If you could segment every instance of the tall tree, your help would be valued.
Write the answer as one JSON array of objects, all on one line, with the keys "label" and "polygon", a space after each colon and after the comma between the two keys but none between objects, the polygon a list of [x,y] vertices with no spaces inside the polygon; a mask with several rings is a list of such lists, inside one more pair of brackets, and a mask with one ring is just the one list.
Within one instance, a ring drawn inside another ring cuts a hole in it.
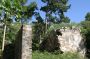
[{"label": "tall tree", "polygon": [[[26,0],[1,0],[0,5],[0,9],[1,13],[0,14],[1,14],[1,18],[0,21],[4,23],[4,35],[3,39],[2,50],[4,49],[4,45],[5,37],[6,28],[10,28],[8,26],[13,22],[14,18],[12,17],[15,17],[15,21],[19,21],[23,24],[26,20],[27,21],[28,18],[32,17],[32,14],[33,16],[35,12],[34,11],[37,7],[36,8],[36,3],[34,2],[27,6],[25,6]],[[2,13],[2,11],[3,11],[3,12]]]},{"label": "tall tree", "polygon": [[85,21],[90,21],[90,12],[88,12],[85,17]]},{"label": "tall tree", "polygon": [[[64,16],[64,12],[68,12],[67,11],[70,7],[70,5],[68,5],[68,0],[42,0],[42,2],[46,3],[46,5],[42,7],[41,8],[42,11],[46,12],[46,20],[45,18],[46,22],[46,28],[47,26],[47,20],[48,22],[47,18],[51,16],[48,16],[48,14],[51,14],[53,17],[53,13],[54,14],[59,16],[59,19],[56,21],[61,22],[70,22],[70,18],[69,20],[68,18]],[[50,20],[50,19],[49,18],[49,20]]]},{"label": "tall tree", "polygon": [[87,56],[86,54],[87,58],[90,54],[90,53],[88,53],[90,50],[90,12],[88,12],[85,17],[85,20],[81,22],[82,28],[83,26],[82,33],[85,37],[86,41],[85,42],[87,52],[86,50],[86,52]]},{"label": "tall tree", "polygon": [[46,6],[42,7],[41,10],[47,13],[52,14],[52,13],[56,14],[60,16],[60,18],[63,18],[64,16],[64,12],[68,12],[67,11],[70,7],[70,5],[68,5],[68,0],[42,0],[42,2],[46,3]]},{"label": "tall tree", "polygon": [[44,21],[40,15],[41,14],[37,13],[35,14],[36,22],[33,22],[33,45],[32,43],[33,47],[32,45],[33,50],[37,50],[38,49],[41,42],[44,34],[45,32],[45,25]]}]

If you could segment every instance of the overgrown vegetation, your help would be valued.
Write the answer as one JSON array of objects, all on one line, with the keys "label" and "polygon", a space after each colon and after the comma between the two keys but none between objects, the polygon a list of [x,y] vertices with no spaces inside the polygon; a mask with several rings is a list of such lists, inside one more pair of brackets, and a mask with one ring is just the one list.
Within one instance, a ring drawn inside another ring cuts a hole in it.
[{"label": "overgrown vegetation", "polygon": [[49,53],[45,51],[45,52],[34,51],[32,55],[32,59],[85,59],[77,53],[73,53],[69,52],[63,54],[59,54]]},{"label": "overgrown vegetation", "polygon": [[86,49],[88,49],[86,51],[87,55],[85,56],[90,57],[90,51],[89,53],[90,49],[90,21],[88,20],[89,21],[84,20],[86,21],[81,22],[83,28],[82,31],[82,35],[84,36]]},{"label": "overgrown vegetation", "polygon": [[64,29],[66,27],[70,28],[71,30],[73,26],[78,28],[82,27],[78,24],[76,23],[66,23],[54,24],[55,23],[51,24],[51,26],[47,29],[47,33],[51,31],[52,30],[60,29],[63,28]]},{"label": "overgrown vegetation", "polygon": [[[79,28],[81,27],[81,32],[83,35],[86,41],[85,44],[86,42],[87,53],[90,54],[90,27],[90,12],[87,13],[85,17],[85,20],[79,23],[80,24],[74,23],[70,23],[70,21],[69,17],[65,16],[65,12],[67,12],[71,5],[69,3],[68,5],[68,0],[41,0],[42,2],[46,4],[47,5],[41,6],[43,7],[38,8],[36,2],[33,2],[26,6],[25,4],[27,0],[0,0],[0,24],[4,24],[4,25],[0,27],[0,57],[1,55],[2,42],[3,40],[4,26],[7,26],[5,34],[6,35],[5,38],[5,44],[9,43],[13,43],[13,42],[15,39],[17,33],[20,28],[21,25],[23,24],[27,24],[29,23],[31,18],[32,18],[33,15],[34,17],[36,21],[37,22],[32,22],[33,31],[33,35],[32,42],[33,40],[32,46],[33,50],[38,50],[39,48],[40,43],[48,36],[49,33],[50,35],[50,31],[62,28],[63,26],[63,28],[68,27],[72,28],[72,26],[75,26]],[[54,55],[56,54],[45,52],[40,52],[37,51],[33,52],[33,59],[81,59],[83,58],[79,57],[78,53],[69,53]],[[45,18],[41,18],[43,17],[41,16],[39,11],[41,11],[45,12]]]}]

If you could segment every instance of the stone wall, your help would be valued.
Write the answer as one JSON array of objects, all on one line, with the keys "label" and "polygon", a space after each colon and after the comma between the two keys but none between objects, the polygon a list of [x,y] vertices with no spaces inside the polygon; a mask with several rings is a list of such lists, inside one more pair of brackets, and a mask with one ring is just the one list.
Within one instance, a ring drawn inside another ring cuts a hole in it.
[{"label": "stone wall", "polygon": [[59,35],[58,38],[59,42],[61,46],[60,47],[61,50],[65,52],[69,51],[74,52],[79,52],[83,54],[85,54],[85,39],[83,39],[82,35],[80,33],[80,29],[78,28],[75,28],[71,29],[64,29],[66,30],[60,29],[60,31],[62,34],[63,35]]},{"label": "stone wall", "polygon": [[67,28],[65,28],[54,30],[51,31],[47,38],[45,38],[45,40],[41,43],[40,47],[40,51],[41,50],[53,51],[58,49],[63,52],[78,52],[84,55],[85,53],[85,44],[84,46],[85,41],[80,33],[80,29],[78,28],[72,28],[72,29],[65,27]]},{"label": "stone wall", "polygon": [[17,35],[17,37],[15,43],[15,59],[32,59],[32,29],[30,25],[23,25]]}]

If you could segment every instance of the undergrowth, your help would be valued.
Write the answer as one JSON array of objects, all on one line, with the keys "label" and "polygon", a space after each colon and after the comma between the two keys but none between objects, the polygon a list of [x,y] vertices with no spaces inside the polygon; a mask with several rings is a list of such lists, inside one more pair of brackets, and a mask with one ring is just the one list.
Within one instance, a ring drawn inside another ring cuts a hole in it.
[{"label": "undergrowth", "polygon": [[45,52],[34,51],[32,54],[32,59],[86,59],[82,57],[77,53],[73,53],[69,52],[61,54],[57,54],[51,53],[45,51]]}]

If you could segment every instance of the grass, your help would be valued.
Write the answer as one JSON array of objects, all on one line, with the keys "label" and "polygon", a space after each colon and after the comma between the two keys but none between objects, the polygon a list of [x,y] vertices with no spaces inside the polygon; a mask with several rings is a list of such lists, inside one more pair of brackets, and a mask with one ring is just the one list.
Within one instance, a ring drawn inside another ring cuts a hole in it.
[{"label": "grass", "polygon": [[32,54],[32,59],[85,59],[81,57],[80,56],[78,53],[72,53],[68,52],[63,54],[56,54],[45,52],[34,51]]}]

